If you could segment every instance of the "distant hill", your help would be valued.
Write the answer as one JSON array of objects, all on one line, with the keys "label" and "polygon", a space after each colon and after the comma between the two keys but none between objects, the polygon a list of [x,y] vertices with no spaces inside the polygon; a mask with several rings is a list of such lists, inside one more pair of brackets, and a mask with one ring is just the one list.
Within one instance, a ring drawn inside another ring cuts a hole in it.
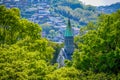
[{"label": "distant hill", "polygon": [[[36,20],[30,17],[34,17],[33,14],[36,14],[38,12],[38,8],[41,7],[38,5],[44,5],[40,3],[43,3],[41,2],[44,1],[48,4],[49,8],[50,9],[48,9],[51,15],[63,18],[65,22],[69,18],[70,18],[72,22],[73,26],[77,27],[86,26],[90,21],[95,22],[96,22],[97,17],[98,17],[101,12],[106,13],[110,13],[114,12],[119,9],[120,9],[120,2],[118,2],[118,3],[107,6],[100,6],[98,7],[90,5],[86,5],[80,1],[78,0],[48,0],[48,1],[42,0],[42,1],[40,0],[21,0],[23,1],[16,2],[12,2],[8,1],[3,3],[4,4],[9,5],[7,4],[12,5],[7,7],[18,7],[21,11],[22,18],[23,17],[28,19],[32,19],[33,21],[33,22],[38,22],[39,24],[43,24],[49,20],[44,20],[47,18],[44,18],[43,22],[41,21],[40,23],[38,20],[39,20],[37,17],[37,21]],[[48,12],[47,10],[46,12]]]},{"label": "distant hill", "polygon": [[111,5],[105,6],[103,6],[97,7],[97,11],[105,13],[109,13],[109,14],[118,10],[119,8],[120,10],[120,2],[118,2],[116,3]]},{"label": "distant hill", "polygon": [[53,0],[52,4],[51,4],[53,11],[57,14],[61,16],[65,19],[69,18],[74,22],[72,22],[74,26],[79,26],[77,27],[84,26],[89,22],[91,21],[94,22],[95,22],[97,17],[99,14],[96,10],[96,7],[94,6],[89,5],[85,5],[81,2],[78,0],[59,0],[61,1],[57,0]]}]

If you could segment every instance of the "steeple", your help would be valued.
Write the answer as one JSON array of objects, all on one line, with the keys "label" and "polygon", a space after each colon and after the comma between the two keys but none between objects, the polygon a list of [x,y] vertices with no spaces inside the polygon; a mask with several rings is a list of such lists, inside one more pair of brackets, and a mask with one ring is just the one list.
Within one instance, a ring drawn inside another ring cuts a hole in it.
[{"label": "steeple", "polygon": [[70,19],[68,19],[68,23],[66,28],[64,36],[73,36],[73,34],[71,24]]},{"label": "steeple", "polygon": [[68,27],[71,28],[71,23],[69,18],[68,21]]}]

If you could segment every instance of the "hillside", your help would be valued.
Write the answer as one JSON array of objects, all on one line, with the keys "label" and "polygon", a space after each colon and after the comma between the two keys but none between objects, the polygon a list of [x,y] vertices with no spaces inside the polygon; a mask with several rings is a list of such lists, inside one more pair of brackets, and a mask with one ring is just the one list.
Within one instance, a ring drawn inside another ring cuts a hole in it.
[{"label": "hillside", "polygon": [[[84,26],[90,21],[91,21],[95,22],[96,18],[99,14],[96,10],[96,7],[94,6],[89,5],[85,5],[81,2],[77,0],[72,1],[74,0],[66,0],[57,2],[53,5],[52,4],[53,8],[53,9],[55,13],[60,15],[64,17],[65,19],[69,17],[72,21],[73,19],[74,26],[79,27]],[[74,25],[76,24],[78,24],[78,25]]]},{"label": "hillside", "polygon": [[101,6],[97,8],[97,12],[98,11],[106,13],[110,13],[109,14],[114,12],[118,10],[119,8],[120,10],[120,2],[110,5],[106,6]]}]

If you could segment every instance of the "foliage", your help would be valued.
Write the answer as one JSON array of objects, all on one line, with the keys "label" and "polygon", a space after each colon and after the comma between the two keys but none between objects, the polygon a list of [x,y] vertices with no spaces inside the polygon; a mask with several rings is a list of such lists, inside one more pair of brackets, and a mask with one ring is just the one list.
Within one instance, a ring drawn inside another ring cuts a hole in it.
[{"label": "foliage", "polygon": [[106,6],[101,6],[97,7],[97,11],[107,13],[105,14],[110,14],[114,12],[115,12],[120,9],[120,2],[116,2],[116,3]]},{"label": "foliage", "polygon": [[14,80],[21,79],[23,80],[28,79],[32,80],[39,79],[44,79],[46,74],[50,73],[51,71],[55,70],[56,66],[51,66],[51,63],[50,63],[53,57],[54,50],[51,46],[47,45],[49,44],[47,40],[43,38],[41,38],[41,29],[38,25],[28,21],[28,20],[20,18],[19,10],[15,8],[8,9],[3,6],[0,6],[0,80],[8,80],[6,79]]},{"label": "foliage", "polygon": [[109,74],[104,73],[100,72],[102,73],[96,73],[98,74],[91,72],[93,71],[89,71],[83,72],[85,71],[78,70],[73,67],[65,67],[61,68],[52,72],[52,73],[47,75],[46,78],[46,80],[102,80],[100,79],[105,80],[111,80],[111,79],[115,80],[119,79],[119,75],[117,76],[116,76],[113,74],[107,75]]},{"label": "foliage", "polygon": [[40,31],[41,33],[41,29],[38,24],[35,24],[25,19],[21,19],[20,17],[19,10],[17,8],[7,9],[3,6],[0,6],[0,44],[5,44],[3,43],[9,44],[13,44],[17,42],[18,40],[22,40],[27,37],[30,37],[31,40],[39,39],[41,36]]},{"label": "foliage", "polygon": [[[92,70],[93,72],[100,73],[98,72],[113,73],[118,74],[120,71],[120,41],[120,37],[117,36],[120,34],[120,17],[119,19],[120,14],[120,10],[116,11],[118,12],[112,14],[106,15],[105,14],[101,15],[97,24],[98,25],[90,25],[94,27],[91,28],[89,25],[92,23],[88,24],[88,26],[84,28],[83,27],[83,32],[87,30],[87,32],[75,38],[77,39],[74,40],[78,41],[75,43],[79,45],[77,45],[77,49],[74,53],[73,58],[73,66],[77,68],[78,69],[85,71],[88,70]],[[95,29],[94,26],[97,26]]]},{"label": "foliage", "polygon": [[95,20],[98,18],[96,17],[100,14],[96,11],[96,7],[94,6],[89,5],[85,5],[80,1],[76,0],[72,1],[74,0],[59,0],[61,1],[57,0],[56,1],[53,6],[53,4],[51,4],[53,7],[53,11],[57,14],[61,15],[65,18],[70,18],[71,19],[73,24],[79,24],[77,25],[73,25],[77,27],[80,26],[78,27],[85,26],[86,26],[89,21],[97,22]]},{"label": "foliage", "polygon": [[[3,46],[5,47],[1,47],[0,50],[1,50],[0,55],[0,67],[1,71],[0,75],[3,77],[0,78],[1,80],[4,79],[44,79],[44,76],[50,72],[52,70],[54,70],[54,67],[50,65],[50,64],[49,60],[50,61],[52,57],[51,57],[53,52],[52,48],[48,47],[43,44],[46,42],[42,43],[44,40],[41,40],[41,44],[35,43],[31,43],[29,42],[28,45],[23,45],[25,46],[21,45],[27,43],[27,41],[24,42],[23,40],[21,43],[21,41],[15,44],[10,46],[6,45]],[[32,45],[36,44],[40,46],[38,50],[36,45],[36,49],[33,50],[35,51],[30,51],[34,49],[29,48],[30,46],[29,44],[34,44]],[[47,48],[46,50],[43,48]]]},{"label": "foliage", "polygon": [[[84,9],[78,8],[72,9],[68,6],[62,6],[64,5],[60,6],[59,6],[54,9],[55,12],[65,17],[67,17],[71,18],[74,22],[72,23],[76,22],[79,23],[79,26],[84,26],[90,21],[94,21],[94,23],[98,14],[97,12],[93,12],[96,11],[91,9],[92,11],[86,10],[88,9]],[[69,14],[69,12],[70,12],[70,13]]]}]

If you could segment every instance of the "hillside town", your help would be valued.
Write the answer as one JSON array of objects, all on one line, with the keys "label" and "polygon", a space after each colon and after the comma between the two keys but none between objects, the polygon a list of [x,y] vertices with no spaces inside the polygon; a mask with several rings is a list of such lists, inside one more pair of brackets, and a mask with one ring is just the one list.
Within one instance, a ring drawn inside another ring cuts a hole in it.
[{"label": "hillside town", "polygon": [[[2,5],[2,4],[6,6],[8,8],[16,7],[20,9],[21,10],[21,14],[22,18],[25,18],[32,22],[40,24],[42,27],[42,28],[46,28],[44,29],[43,29],[42,34],[43,37],[45,37],[50,40],[56,42],[60,42],[60,43],[64,41],[64,36],[63,36],[66,26],[66,21],[61,16],[56,14],[53,10],[51,4],[51,3],[46,0],[0,0],[0,5]],[[73,24],[72,27],[74,34],[75,35],[79,34],[79,28],[75,28]],[[49,29],[46,27],[50,27],[50,30],[46,30]]]}]

